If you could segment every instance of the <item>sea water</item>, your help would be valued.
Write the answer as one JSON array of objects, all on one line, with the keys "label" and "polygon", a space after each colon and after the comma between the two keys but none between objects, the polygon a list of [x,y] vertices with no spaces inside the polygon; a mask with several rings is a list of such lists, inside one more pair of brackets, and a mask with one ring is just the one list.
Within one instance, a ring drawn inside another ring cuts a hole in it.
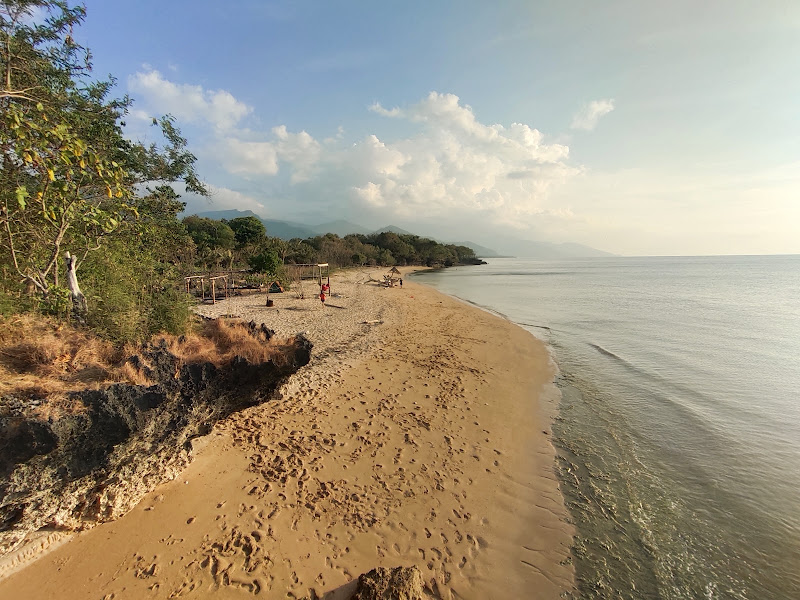
[{"label": "sea water", "polygon": [[491,259],[489,265],[454,268],[417,275],[419,281],[495,312],[528,329],[549,345],[560,370],[557,383],[562,393],[560,412],[553,427],[562,492],[577,531],[573,549],[580,598],[800,599],[800,256],[748,257],[612,258],[550,262],[516,259]]}]

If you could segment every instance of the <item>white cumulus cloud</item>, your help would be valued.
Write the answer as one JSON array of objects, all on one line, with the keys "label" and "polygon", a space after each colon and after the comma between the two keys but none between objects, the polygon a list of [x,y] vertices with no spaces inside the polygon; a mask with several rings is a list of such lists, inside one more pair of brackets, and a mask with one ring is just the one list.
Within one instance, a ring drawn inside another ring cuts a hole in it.
[{"label": "white cumulus cloud", "polygon": [[136,73],[128,78],[128,87],[146,106],[160,113],[170,113],[180,120],[192,122],[205,121],[221,129],[233,127],[252,111],[251,107],[235,98],[230,92],[223,90],[207,90],[198,85],[178,84],[168,80],[157,70],[147,69]]},{"label": "white cumulus cloud", "polygon": [[316,138],[307,131],[291,131],[282,123],[267,130],[248,129],[245,119],[253,109],[223,90],[209,91],[199,86],[173,83],[151,69],[133,75],[128,84],[131,91],[145,97],[144,109],[172,113],[180,120],[189,120],[206,132],[200,158],[227,173],[218,192],[227,205],[241,199],[241,208],[255,209],[253,196],[232,196],[235,189],[257,190],[265,197],[277,198],[308,214],[334,207],[348,214],[369,213],[387,220],[396,217],[408,220],[447,217],[526,227],[531,220],[556,210],[549,199],[553,190],[582,170],[569,164],[569,146],[549,142],[545,134],[526,123],[495,124],[481,122],[474,110],[456,95],[434,91],[410,106],[386,108],[377,101],[367,109],[384,117],[404,122],[405,135],[385,136],[381,127],[355,141],[347,141],[341,126],[333,136]]},{"label": "white cumulus cloud", "polygon": [[273,128],[269,135],[245,130],[234,130],[232,135],[220,135],[207,150],[229,173],[248,176],[266,175],[271,176],[279,173],[281,163],[289,165],[292,171],[291,178],[292,183],[304,182],[310,179],[320,158],[322,145],[304,130],[298,133],[289,132],[285,126],[281,125]]},{"label": "white cumulus cloud", "polygon": [[551,190],[581,171],[568,164],[569,149],[566,145],[548,142],[540,131],[524,123],[488,124],[480,122],[473,110],[455,95],[433,92],[410,107],[386,109],[377,102],[368,109],[383,116],[408,122],[410,133],[397,139],[382,138],[374,132],[349,145],[341,139],[330,137],[321,142],[305,131],[291,132],[283,125],[274,127],[268,132],[256,132],[244,129],[220,135],[212,150],[219,163],[231,173],[261,183],[280,196],[279,184],[272,179],[285,167],[290,174],[289,183],[301,186],[291,194],[309,207],[337,201],[350,204],[351,210],[379,212],[387,218],[431,218],[454,215],[484,219],[488,222],[523,226],[532,217],[548,213],[553,208],[547,204]]},{"label": "white cumulus cloud", "polygon": [[214,145],[219,159],[228,172],[235,174],[246,175],[256,174],[265,175],[274,175],[278,173],[278,154],[275,145],[269,142],[246,141],[236,138],[227,138]]},{"label": "white cumulus cloud", "polygon": [[525,124],[513,123],[509,126],[481,123],[470,106],[462,104],[457,95],[432,92],[411,107],[386,109],[378,102],[369,107],[371,111],[387,117],[406,120],[421,125],[421,131],[409,137],[390,142],[373,135],[342,152],[338,163],[350,170],[354,200],[370,208],[379,207],[401,217],[436,217],[454,213],[480,215],[494,222],[515,223],[542,212],[550,189],[580,171],[565,162],[570,148],[561,144],[548,144],[540,131]]},{"label": "white cumulus cloud", "polygon": [[289,132],[284,124],[273,128],[272,132],[276,139],[276,150],[279,158],[292,166],[293,170],[291,178],[292,183],[307,181],[311,178],[314,168],[321,156],[321,144],[305,131],[294,133]]},{"label": "white cumulus cloud", "polygon": [[614,99],[604,99],[592,101],[582,107],[578,113],[573,118],[571,128],[576,129],[590,131],[595,128],[600,118],[614,110]]}]

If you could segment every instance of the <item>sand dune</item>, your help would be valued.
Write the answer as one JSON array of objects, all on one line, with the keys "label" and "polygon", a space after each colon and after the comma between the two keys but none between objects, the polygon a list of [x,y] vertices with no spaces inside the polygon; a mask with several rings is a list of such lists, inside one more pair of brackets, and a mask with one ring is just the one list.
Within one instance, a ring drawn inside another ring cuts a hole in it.
[{"label": "sand dune", "polygon": [[498,318],[407,280],[404,288],[386,289],[370,284],[363,273],[334,277],[331,305],[323,308],[318,301],[273,296],[276,306],[267,310],[261,296],[235,298],[201,310],[208,315],[232,314],[263,321],[283,335],[304,331],[315,345],[311,366],[295,375],[276,400],[231,416],[199,443],[193,464],[176,480],[158,488],[122,519],[79,535],[0,583],[0,598],[171,598],[184,597],[347,598],[358,575],[376,566],[418,565],[432,593],[443,598],[557,598],[574,585],[569,556],[571,532],[553,471],[553,450],[549,440],[549,414],[554,410],[553,369],[544,346],[526,332]]}]

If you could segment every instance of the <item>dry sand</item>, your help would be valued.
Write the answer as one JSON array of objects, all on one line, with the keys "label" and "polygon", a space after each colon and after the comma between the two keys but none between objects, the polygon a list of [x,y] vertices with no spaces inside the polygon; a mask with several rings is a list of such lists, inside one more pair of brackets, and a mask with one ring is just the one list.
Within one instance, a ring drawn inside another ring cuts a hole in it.
[{"label": "dry sand", "polygon": [[557,396],[552,385],[554,369],[543,344],[515,325],[406,279],[404,288],[386,289],[370,283],[364,273],[352,272],[332,278],[333,295],[324,309],[319,301],[272,294],[276,307],[265,308],[263,295],[234,298],[200,310],[207,315],[233,314],[260,321],[286,336],[303,330],[315,345],[311,365],[293,377],[277,400],[240,412],[217,425],[196,450],[196,459],[179,478],[159,487],[123,518],[79,535],[0,582],[0,599],[244,598],[254,594],[267,598],[347,598],[358,575],[377,566],[417,565],[434,592],[443,598],[557,598],[573,589],[574,576],[569,557],[571,531],[553,470],[554,453],[548,434]]}]

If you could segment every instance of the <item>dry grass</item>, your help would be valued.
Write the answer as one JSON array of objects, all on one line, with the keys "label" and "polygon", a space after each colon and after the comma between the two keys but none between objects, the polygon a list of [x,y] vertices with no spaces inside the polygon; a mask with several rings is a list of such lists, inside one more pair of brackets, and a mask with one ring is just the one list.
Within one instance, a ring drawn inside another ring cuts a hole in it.
[{"label": "dry grass", "polygon": [[219,367],[229,363],[236,357],[241,357],[255,364],[265,362],[271,359],[277,360],[283,355],[286,345],[291,344],[294,340],[284,340],[280,343],[275,340],[268,340],[261,332],[256,337],[250,332],[245,323],[232,319],[204,320],[198,333],[180,337],[170,336],[159,336],[165,341],[170,352],[180,359],[181,364],[189,364],[201,362],[209,362]]},{"label": "dry grass", "polygon": [[[89,333],[39,317],[21,316],[5,319],[0,315],[0,396],[45,400],[35,411],[42,419],[77,412],[82,406],[69,399],[69,393],[86,389],[100,389],[118,381],[138,385],[156,384],[143,372],[148,363],[136,347],[128,346],[120,348]],[[185,336],[157,336],[152,341],[157,344],[164,340],[169,350],[179,359],[178,369],[183,364],[210,362],[220,368],[239,356],[253,363],[265,362],[271,359],[280,361],[292,340],[270,341],[261,333],[254,337],[243,322],[219,319],[203,321],[196,333]],[[128,358],[138,354],[138,369]]]},{"label": "dry grass", "polygon": [[19,316],[9,319],[0,319],[0,395],[12,395],[35,398],[44,398],[53,395],[106,384],[115,381],[114,365],[122,360],[121,353],[110,343],[84,332],[45,319],[26,316]]}]

